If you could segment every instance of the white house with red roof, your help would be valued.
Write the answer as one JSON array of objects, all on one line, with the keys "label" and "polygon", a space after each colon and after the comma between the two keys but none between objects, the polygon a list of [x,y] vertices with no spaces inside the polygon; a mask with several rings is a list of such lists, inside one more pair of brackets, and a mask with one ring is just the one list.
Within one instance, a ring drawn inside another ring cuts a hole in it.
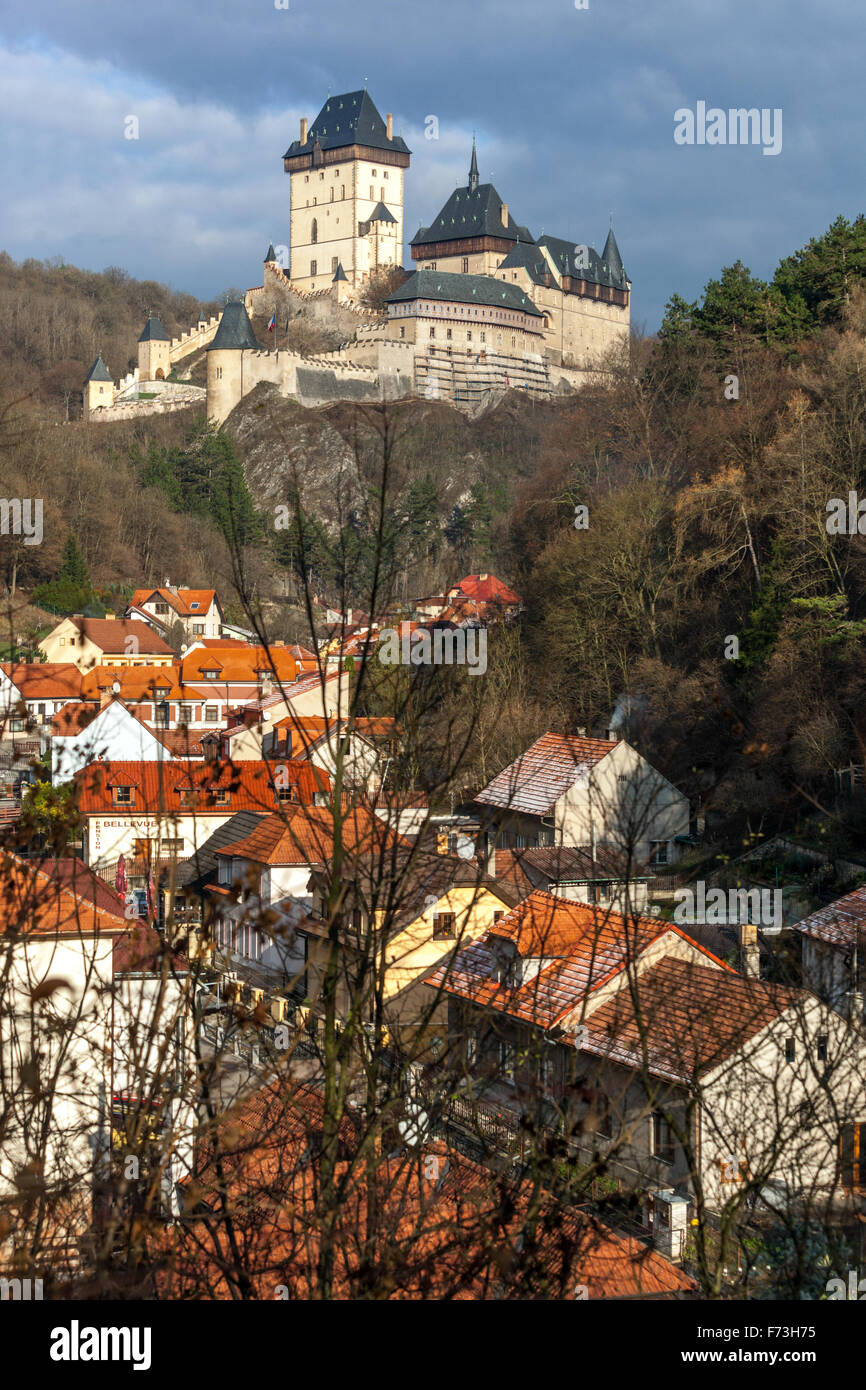
[{"label": "white house with red roof", "polygon": [[802,967],[804,983],[832,1007],[849,1019],[866,1024],[866,1005],[863,998],[866,993],[866,884],[812,913],[794,925],[793,929],[800,935]]},{"label": "white house with red roof", "polygon": [[565,1133],[570,1151],[586,1160],[596,1151],[609,1171],[633,1186],[703,1194],[709,1210],[719,1211],[753,1182],[755,1195],[772,1183],[785,1200],[807,1196],[814,1207],[850,1204],[866,1183],[866,1165],[852,1159],[866,1135],[866,1097],[861,1079],[866,1062],[866,1033],[850,1027],[810,992],[739,975],[670,922],[621,914],[536,891],[425,979],[428,988],[444,992],[449,1001],[449,1053],[462,1073],[451,1115],[457,1125],[499,1122],[499,1134],[518,1157],[523,1118]]},{"label": "white house with red roof", "polygon": [[128,616],[140,616],[162,633],[169,631],[176,622],[181,622],[186,639],[217,638],[221,635],[224,617],[217,593],[212,589],[189,589],[172,586],[167,581],[165,586],[153,589],[139,589],[134,592],[126,611]]},{"label": "white house with red roof", "polygon": [[680,841],[689,834],[690,810],[688,799],[625,740],[599,739],[550,733],[543,735],[513,763],[501,771],[475,798],[497,847],[519,849],[548,845],[590,847],[593,858],[597,848],[606,847],[638,865],[662,866],[673,862],[680,853]]},{"label": "white house with red roof", "polygon": [[84,673],[102,664],[114,664],[121,667],[140,665],[171,665],[174,660],[174,651],[148,623],[129,619],[104,618],[100,619],[75,615],[63,619],[38,645],[47,662],[70,662]]},{"label": "white house with red roof", "polygon": [[[168,731],[152,729],[135,711],[128,708],[119,698],[114,698],[99,709],[81,704],[68,706],[53,719],[51,744],[52,778],[54,783],[70,781],[79,770],[98,759],[115,762],[170,761],[174,742],[169,745]],[[202,755],[199,747],[196,757],[200,759]]]}]

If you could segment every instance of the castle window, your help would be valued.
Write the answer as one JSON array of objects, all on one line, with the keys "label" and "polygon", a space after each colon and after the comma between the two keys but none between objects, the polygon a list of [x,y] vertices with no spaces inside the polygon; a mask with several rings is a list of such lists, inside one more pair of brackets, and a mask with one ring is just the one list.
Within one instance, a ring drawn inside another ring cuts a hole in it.
[{"label": "castle window", "polygon": [[345,190],[345,185],[341,185],[341,199],[345,199],[346,195]]},{"label": "castle window", "polygon": [[222,378],[223,371],[222,367],[217,367],[216,372],[216,376],[218,380]]},{"label": "castle window", "polygon": [[338,264],[338,257],[334,256],[331,260],[331,267],[332,273],[336,272]]},{"label": "castle window", "polygon": [[309,175],[305,175],[305,183],[309,183]]},{"label": "castle window", "polygon": [[320,180],[323,180],[325,176],[324,177],[324,172],[320,172]]},{"label": "castle window", "polygon": [[317,198],[315,195],[313,198],[313,206],[317,206]]},{"label": "castle window", "polygon": [[383,176],[386,180],[388,178],[389,174],[388,175],[388,170],[383,171]]},{"label": "castle window", "polygon": [[462,260],[462,273],[468,273],[469,269],[469,258],[465,256]]},{"label": "castle window", "polygon": [[431,327],[429,331],[429,337],[432,339],[436,338],[435,337],[435,328]]},{"label": "castle window", "polygon": [[377,172],[376,168],[372,169],[372,176],[376,178]]},{"label": "castle window", "polygon": [[334,202],[334,191],[333,186],[330,190],[330,202]]},{"label": "castle window", "polygon": [[482,331],[480,335],[480,341],[483,343],[487,342],[486,341],[486,335],[484,331]]},{"label": "castle window", "polygon": [[472,338],[472,334],[471,330],[467,330],[467,342],[471,342]]},{"label": "castle window", "polygon": [[401,325],[400,328],[400,337],[403,338],[405,337],[405,326]]},{"label": "castle window", "polygon": [[318,226],[316,217],[314,218],[312,223],[311,234],[311,240],[312,244],[316,244],[318,239]]},{"label": "castle window", "polygon": [[383,200],[384,203],[385,195],[385,190],[383,185],[380,189],[380,196],[382,202]]},{"label": "castle window", "polygon": [[511,339],[511,346],[514,347],[516,346],[516,336],[512,334]]},{"label": "castle window", "polygon": [[449,327],[446,331],[446,335],[447,339],[451,339],[452,337],[452,331]]},{"label": "castle window", "polygon": [[375,199],[375,191],[373,186],[371,184],[370,189],[370,199],[373,200]]},{"label": "castle window", "polygon": [[310,266],[310,275],[314,277],[317,273],[317,261],[312,259]]}]

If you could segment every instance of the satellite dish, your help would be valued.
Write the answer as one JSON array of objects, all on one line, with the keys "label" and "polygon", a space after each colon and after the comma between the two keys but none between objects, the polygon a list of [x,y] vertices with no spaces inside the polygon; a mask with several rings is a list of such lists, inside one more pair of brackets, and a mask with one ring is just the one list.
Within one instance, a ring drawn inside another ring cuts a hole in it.
[{"label": "satellite dish", "polygon": [[397,1122],[397,1128],[403,1142],[410,1146],[417,1146],[424,1143],[429,1133],[430,1121],[427,1113],[417,1102],[406,1106],[405,1117]]}]

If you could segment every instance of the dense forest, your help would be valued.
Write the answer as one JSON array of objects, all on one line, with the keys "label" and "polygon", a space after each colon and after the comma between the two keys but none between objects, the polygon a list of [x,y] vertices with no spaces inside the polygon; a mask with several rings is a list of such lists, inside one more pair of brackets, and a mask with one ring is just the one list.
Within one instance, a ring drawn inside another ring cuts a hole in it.
[{"label": "dense forest", "polygon": [[[37,548],[3,537],[2,572],[8,595],[39,596],[57,577],[72,534],[97,601],[145,582],[214,583],[232,606],[240,548],[246,589],[278,615],[297,602],[304,580],[322,601],[367,607],[374,577],[383,608],[435,593],[464,573],[491,570],[524,595],[522,626],[494,638],[489,678],[507,687],[512,716],[490,758],[542,727],[603,729],[629,696],[629,734],[708,812],[735,829],[742,823],[789,824],[832,795],[832,770],[866,761],[862,695],[866,622],[866,539],[828,529],[828,503],[863,487],[866,465],[866,218],[838,220],[761,282],[739,260],[710,281],[695,304],[673,295],[658,335],[610,355],[581,394],[539,405],[514,392],[474,419],[432,400],[359,408],[342,403],[310,412],[259,387],[217,433],[191,412],[130,424],[66,424],[60,365],[80,366],[102,350],[116,372],[127,365],[147,308],[159,313],[171,333],[198,316],[198,302],[110,270],[101,275],[0,257],[0,482],[5,495],[45,498],[45,541]],[[276,530],[274,512],[282,503],[292,522]]]}]

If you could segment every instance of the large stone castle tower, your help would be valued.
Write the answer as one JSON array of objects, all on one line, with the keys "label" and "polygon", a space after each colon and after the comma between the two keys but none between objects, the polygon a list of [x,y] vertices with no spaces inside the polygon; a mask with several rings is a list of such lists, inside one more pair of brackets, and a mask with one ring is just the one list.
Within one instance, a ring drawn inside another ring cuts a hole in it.
[{"label": "large stone castle tower", "polygon": [[300,121],[300,138],[292,143],[284,155],[284,167],[291,179],[290,256],[290,279],[300,290],[313,291],[329,287],[340,265],[353,288],[383,267],[402,264],[404,188],[404,171],[410,164],[410,152],[402,138],[394,134],[392,114],[383,119],[366,90],[329,97],[310,128],[305,117]]}]

